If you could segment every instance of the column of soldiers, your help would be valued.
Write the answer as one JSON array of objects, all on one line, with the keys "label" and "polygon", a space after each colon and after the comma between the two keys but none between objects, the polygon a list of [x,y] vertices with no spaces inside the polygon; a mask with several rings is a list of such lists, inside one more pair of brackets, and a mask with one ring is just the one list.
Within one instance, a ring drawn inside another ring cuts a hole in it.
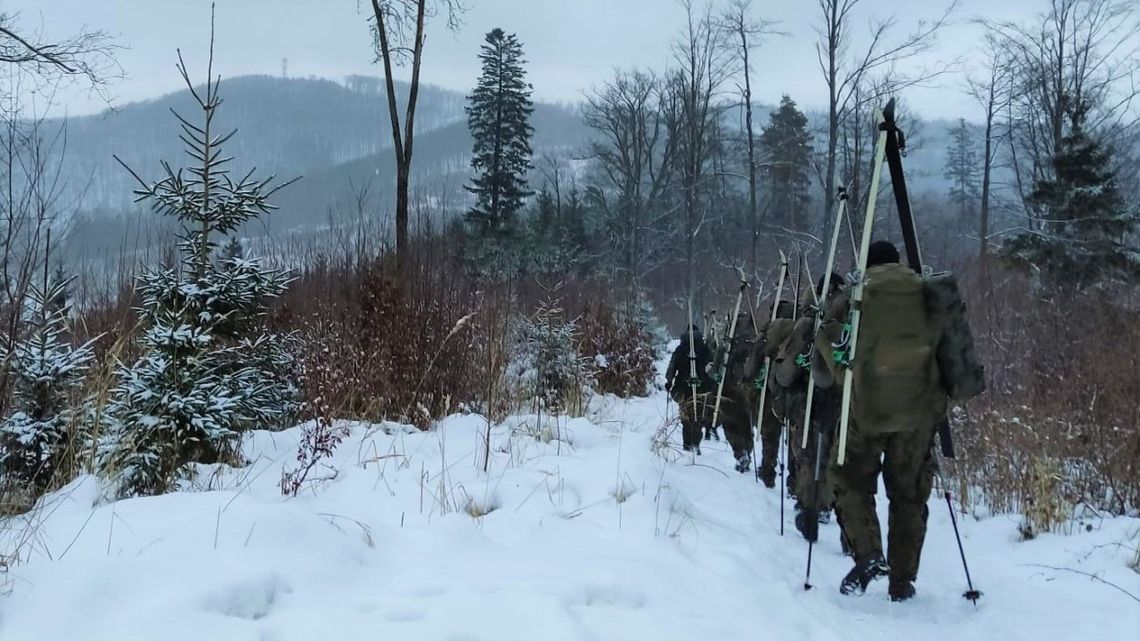
[{"label": "column of soldiers", "polygon": [[[684,449],[699,455],[702,435],[709,437],[719,375],[725,377],[720,416],[739,471],[748,472],[753,456],[753,424],[758,426],[761,451],[755,473],[767,488],[775,488],[781,432],[788,434],[789,472],[785,490],[795,499],[795,526],[805,539],[815,542],[819,524],[829,522],[833,509],[838,520],[842,548],[855,564],[839,586],[842,594],[862,593],[875,578],[888,577],[890,599],[901,602],[912,599],[926,530],[927,504],[937,466],[933,453],[935,427],[945,419],[947,404],[965,368],[941,361],[972,357],[972,340],[946,340],[947,327],[965,328],[962,317],[952,323],[928,309],[926,281],[900,262],[898,250],[888,241],[872,243],[865,278],[858,356],[848,363],[845,350],[850,331],[847,283],[838,273],[831,276],[831,291],[824,297],[822,277],[811,289],[775,302],[775,319],[754,326],[751,314],[742,313],[735,336],[710,349],[694,325],[698,404],[692,404],[693,385],[688,377],[690,354],[688,333],[684,334],[666,373],[667,389],[680,406]],[[844,372],[849,367],[855,375],[845,464],[837,464],[837,438]],[[889,502],[888,553],[884,556],[880,524],[874,507],[879,475],[883,475]],[[804,425],[809,379],[815,386],[810,425]],[[827,300],[818,332],[814,332],[818,308],[810,302]],[[969,355],[943,356],[947,342],[958,351],[971,350]],[[718,368],[725,350],[729,354],[723,375]],[[763,387],[768,386],[763,408],[757,408]],[[791,300],[808,301],[798,310]],[[807,447],[802,447],[804,429],[808,430]]]}]

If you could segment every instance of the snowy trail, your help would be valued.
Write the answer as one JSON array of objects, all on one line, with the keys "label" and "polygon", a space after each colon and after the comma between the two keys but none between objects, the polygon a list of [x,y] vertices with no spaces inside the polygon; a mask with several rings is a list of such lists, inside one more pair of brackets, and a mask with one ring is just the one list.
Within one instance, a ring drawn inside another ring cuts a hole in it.
[{"label": "snowy trail", "polygon": [[[83,478],[46,501],[27,560],[8,572],[10,594],[0,599],[0,637],[3,641],[303,639],[549,640],[798,639],[821,641],[902,637],[927,640],[1088,638],[1094,624],[1098,641],[1134,640],[1140,637],[1140,604],[1103,582],[1048,566],[1087,571],[1134,594],[1140,594],[1140,576],[1126,567],[1140,519],[1108,519],[1091,532],[1016,543],[1016,518],[1001,516],[961,523],[972,571],[985,596],[976,608],[959,596],[966,587],[944,503],[931,500],[931,522],[915,601],[890,604],[882,581],[861,597],[842,597],[836,587],[851,563],[841,555],[836,525],[822,526],[810,593],[802,590],[806,545],[791,526],[791,501],[786,504],[786,536],[779,537],[779,495],[732,471],[732,457],[723,443],[708,443],[694,466],[679,450],[679,429],[673,429],[669,449],[654,453],[655,437],[666,422],[666,397],[659,393],[641,400],[595,399],[589,417],[536,426],[536,416],[516,416],[493,430],[491,472],[481,473],[483,418],[452,416],[426,434],[387,424],[380,430],[357,424],[335,456],[336,477],[293,499],[283,499],[277,486],[282,466],[291,466],[300,431],[255,434],[245,447],[254,464],[243,470],[204,470],[198,483],[212,489],[94,506],[99,490],[95,479]],[[0,543],[7,550],[20,529],[15,521]]]}]

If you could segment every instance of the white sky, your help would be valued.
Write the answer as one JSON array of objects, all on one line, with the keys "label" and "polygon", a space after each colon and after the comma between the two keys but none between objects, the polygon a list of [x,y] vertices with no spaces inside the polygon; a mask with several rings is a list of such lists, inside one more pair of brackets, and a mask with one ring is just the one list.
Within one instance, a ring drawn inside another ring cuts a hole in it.
[{"label": "white sky", "polygon": [[[468,7],[460,33],[448,33],[439,19],[429,27],[422,80],[458,90],[468,90],[478,72],[476,55],[484,33],[497,26],[518,34],[525,47],[536,98],[548,101],[576,101],[585,89],[606,79],[616,67],[662,68],[670,62],[670,44],[683,24],[682,10],[675,0],[465,0]],[[348,74],[378,74],[364,16],[369,0],[217,0],[217,72],[227,77],[255,73],[279,75],[286,57],[290,76],[318,76],[339,79]],[[208,42],[209,0],[0,0],[0,11],[20,13],[24,29],[42,28],[48,36],[63,36],[84,27],[109,31],[126,49],[117,56],[127,76],[112,88],[116,104],[153,97],[181,88],[174,67],[179,46],[193,69],[201,69]],[[817,0],[754,0],[755,16],[778,20],[787,37],[771,39],[759,49],[752,80],[757,101],[775,103],[784,92],[809,109],[824,106],[826,92],[816,63],[814,26],[819,22]],[[968,22],[975,17],[990,20],[1029,18],[1045,6],[1044,0],[962,0],[956,24],[942,33],[936,49],[920,63],[932,65],[960,56],[970,56],[979,42],[980,28]],[[852,30],[861,39],[872,19],[897,16],[899,37],[919,19],[939,15],[948,0],[862,0]],[[960,91],[961,74],[942,77],[935,87],[910,89],[904,97],[924,117],[973,117],[973,107]],[[72,116],[97,111],[106,105],[82,91],[69,91],[62,99],[63,106]]]}]

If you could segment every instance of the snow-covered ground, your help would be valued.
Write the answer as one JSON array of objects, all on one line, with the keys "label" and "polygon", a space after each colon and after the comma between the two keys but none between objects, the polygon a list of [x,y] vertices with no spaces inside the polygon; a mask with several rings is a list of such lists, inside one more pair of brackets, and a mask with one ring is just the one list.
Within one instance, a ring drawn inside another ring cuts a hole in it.
[{"label": "snow-covered ground", "polygon": [[[255,434],[245,445],[252,466],[201,475],[199,491],[101,504],[97,480],[85,477],[45,501],[21,563],[10,569],[0,607],[0,637],[3,641],[160,640],[542,640],[729,639],[878,640],[1081,639],[1140,640],[1140,603],[1120,589],[1140,596],[1140,576],[1128,568],[1140,519],[1106,519],[1089,532],[1017,542],[1016,517],[964,518],[961,525],[975,583],[986,594],[976,608],[960,596],[966,586],[944,503],[934,499],[916,600],[901,605],[887,600],[885,580],[860,597],[843,597],[836,587],[851,564],[840,552],[836,525],[823,526],[812,572],[816,590],[803,591],[806,545],[791,526],[791,503],[787,503],[786,536],[779,536],[780,495],[731,470],[734,462],[725,444],[709,443],[695,464],[679,451],[679,428],[662,429],[677,410],[660,393],[641,400],[594,399],[589,417],[536,425],[536,416],[518,416],[494,429],[489,473],[482,473],[483,418],[452,416],[426,434],[392,425],[356,425],[331,462],[338,472],[292,499],[283,498],[278,487],[282,468],[292,466],[301,430]],[[0,544],[6,550],[28,529],[10,520]]]}]

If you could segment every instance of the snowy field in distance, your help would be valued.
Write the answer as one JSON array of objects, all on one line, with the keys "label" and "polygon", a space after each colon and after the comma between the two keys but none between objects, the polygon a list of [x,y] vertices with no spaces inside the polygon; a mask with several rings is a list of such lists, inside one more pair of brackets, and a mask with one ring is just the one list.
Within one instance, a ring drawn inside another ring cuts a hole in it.
[{"label": "snowy field in distance", "polygon": [[[293,499],[282,498],[278,485],[283,467],[292,467],[300,430],[253,434],[244,447],[253,464],[245,469],[204,469],[197,484],[210,489],[98,505],[98,481],[86,476],[45,500],[23,563],[11,568],[0,604],[0,638],[4,641],[248,640],[253,641],[404,639],[449,641],[726,640],[1060,640],[1135,641],[1140,638],[1140,603],[1106,582],[1140,596],[1140,576],[1127,567],[1140,527],[1140,519],[1108,519],[1090,532],[1018,542],[1015,516],[961,520],[975,585],[986,594],[976,608],[960,596],[966,586],[944,503],[932,496],[930,527],[914,601],[891,604],[882,580],[861,597],[842,597],[836,587],[851,563],[841,555],[835,524],[822,527],[810,593],[802,590],[806,545],[791,526],[791,501],[786,504],[786,536],[779,537],[780,495],[733,471],[732,456],[723,443],[708,443],[695,465],[679,452],[679,427],[670,427],[668,447],[659,447],[662,428],[677,410],[660,392],[644,399],[594,398],[588,418],[545,421],[538,429],[535,416],[516,416],[494,429],[490,473],[482,473],[482,417],[454,415],[426,434],[396,425],[355,425],[332,462],[337,474]],[[12,519],[0,542],[6,551],[26,529]]]}]

